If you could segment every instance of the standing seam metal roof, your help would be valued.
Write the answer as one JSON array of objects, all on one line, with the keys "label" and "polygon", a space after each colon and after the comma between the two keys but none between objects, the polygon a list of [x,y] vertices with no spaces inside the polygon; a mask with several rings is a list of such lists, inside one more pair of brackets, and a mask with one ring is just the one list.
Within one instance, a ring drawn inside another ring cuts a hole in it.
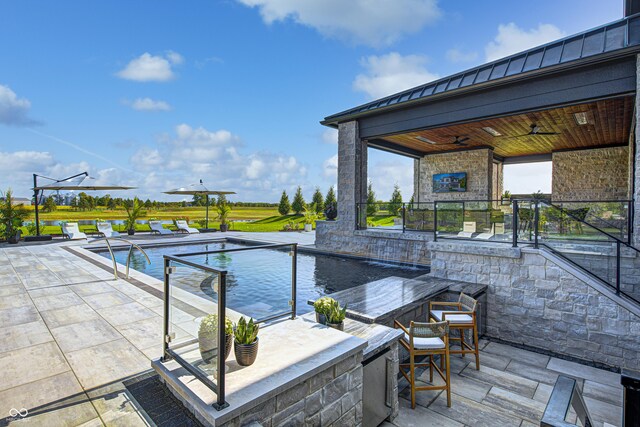
[{"label": "standing seam metal roof", "polygon": [[511,77],[578,60],[597,56],[640,45],[640,13],[614,22],[556,41],[485,64],[402,92],[379,99],[345,111],[326,117],[322,124],[339,122],[343,117],[361,115],[372,111],[420,100],[439,94]]}]

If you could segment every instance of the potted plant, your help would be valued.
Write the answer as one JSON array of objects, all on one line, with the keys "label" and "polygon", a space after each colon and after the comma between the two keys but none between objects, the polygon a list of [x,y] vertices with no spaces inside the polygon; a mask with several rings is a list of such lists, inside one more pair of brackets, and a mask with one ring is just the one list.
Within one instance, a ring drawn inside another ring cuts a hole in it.
[{"label": "potted plant", "polygon": [[231,207],[225,202],[227,201],[223,201],[218,204],[217,208],[218,214],[218,218],[220,221],[220,231],[225,233],[228,229],[228,216],[231,211]]},{"label": "potted plant", "polygon": [[504,205],[508,205],[511,201],[511,195],[510,191],[507,190],[506,192],[505,190],[502,196],[502,204]]},{"label": "potted plant", "polygon": [[332,221],[336,220],[337,214],[337,208],[335,203],[328,203],[325,207],[324,213],[327,220]]},{"label": "potted plant", "polygon": [[0,221],[3,227],[3,237],[10,243],[14,244],[18,243],[22,232],[20,228],[23,224],[23,221],[28,217],[29,213],[22,204],[18,205],[14,205],[13,202],[12,192],[10,189],[6,192],[4,200],[0,204]]},{"label": "potted plant", "polygon": [[330,311],[331,307],[335,301],[333,298],[326,296],[318,299],[314,302],[314,308],[316,315],[316,322],[320,324],[327,325],[327,315]]},{"label": "potted plant", "polygon": [[304,232],[310,232],[313,230],[313,226],[318,218],[318,215],[316,211],[316,205],[317,204],[313,203],[305,206],[304,211]]},{"label": "potted plant", "polygon": [[[203,361],[207,364],[211,364],[217,355],[218,353],[218,314],[209,314],[201,320],[198,332],[199,349]],[[225,318],[225,332],[224,355],[225,360],[228,358],[231,348],[233,332],[233,324],[229,318]]]},{"label": "potted plant", "polygon": [[326,317],[327,317],[327,326],[331,327],[338,330],[343,331],[344,329],[344,319],[346,318],[346,314],[347,306],[341,307],[337,300],[332,302]]},{"label": "potted plant", "polygon": [[145,215],[143,211],[142,212],[143,205],[141,201],[137,197],[130,201],[124,202],[124,206],[127,214],[127,218],[125,221],[125,226],[128,235],[135,235],[135,230],[136,220]]},{"label": "potted plant", "polygon": [[236,324],[234,332],[235,337],[234,342],[234,350],[237,363],[241,366],[249,366],[254,363],[257,356],[259,342],[258,337],[259,325],[254,323],[252,318],[247,322],[245,318],[241,317]]}]

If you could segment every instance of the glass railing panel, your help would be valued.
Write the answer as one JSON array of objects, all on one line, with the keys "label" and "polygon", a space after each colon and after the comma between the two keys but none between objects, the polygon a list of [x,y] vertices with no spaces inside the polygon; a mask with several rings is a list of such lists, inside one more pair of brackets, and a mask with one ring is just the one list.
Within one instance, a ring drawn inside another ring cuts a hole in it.
[{"label": "glass railing panel", "polygon": [[517,238],[518,242],[531,243],[534,241],[534,235],[535,227],[534,223],[535,217],[535,202],[528,200],[519,200],[514,202],[517,206]]},{"label": "glass railing panel", "polygon": [[[227,271],[227,291],[226,306],[229,311],[237,314],[233,317],[245,316],[260,320],[284,313],[290,313],[293,302],[292,289],[293,273],[292,264],[294,259],[293,248],[290,244],[283,247],[264,249],[257,247],[250,250],[221,252],[197,256],[199,263],[221,270]],[[214,295],[212,287],[203,285],[203,292]]]},{"label": "glass railing panel", "polygon": [[430,202],[414,202],[414,203],[405,203],[405,213],[404,226],[406,231],[415,231],[434,232],[434,203]]},{"label": "glass railing panel", "polygon": [[437,201],[437,217],[438,237],[447,238],[471,239],[481,241],[504,242],[512,242],[513,211],[510,202],[497,200],[489,201]]},{"label": "glass railing panel", "polygon": [[[168,265],[170,269],[167,303],[168,307],[168,333],[169,337],[168,348],[172,353],[173,358],[178,357],[203,378],[214,384],[218,384],[217,356],[219,349],[225,346],[220,344],[217,334],[218,326],[218,294],[221,277],[218,273],[209,271],[174,260],[170,260]],[[204,292],[208,288],[216,291],[212,292]]]},{"label": "glass railing panel", "polygon": [[539,208],[538,243],[547,247],[560,254],[574,263],[612,286],[616,287],[616,269],[617,247],[615,239],[586,223],[575,220],[567,216],[566,211],[555,206],[540,201]]},{"label": "glass railing panel", "polygon": [[402,208],[402,203],[395,204],[382,202],[376,203],[361,203],[357,204],[357,223],[358,229],[372,229],[403,231]]},{"label": "glass railing panel", "polygon": [[[630,203],[627,201],[562,201],[557,202],[555,200],[552,204],[562,209],[569,217],[586,222],[611,235],[623,241],[628,242],[630,217]],[[581,230],[575,230],[579,233],[584,234]]]}]

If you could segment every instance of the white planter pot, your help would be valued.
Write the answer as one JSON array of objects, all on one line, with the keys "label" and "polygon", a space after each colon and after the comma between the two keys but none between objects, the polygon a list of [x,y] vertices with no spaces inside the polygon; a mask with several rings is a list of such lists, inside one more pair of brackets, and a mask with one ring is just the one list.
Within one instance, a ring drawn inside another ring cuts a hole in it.
[{"label": "white planter pot", "polygon": [[305,224],[304,227],[304,231],[306,232],[310,232],[314,229],[312,229],[312,224]]}]

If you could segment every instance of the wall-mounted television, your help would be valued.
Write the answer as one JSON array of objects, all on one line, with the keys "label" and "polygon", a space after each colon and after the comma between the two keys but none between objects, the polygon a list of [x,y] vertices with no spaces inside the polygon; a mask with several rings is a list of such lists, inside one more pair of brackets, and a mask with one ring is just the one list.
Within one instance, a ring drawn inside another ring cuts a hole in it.
[{"label": "wall-mounted television", "polygon": [[467,174],[464,172],[459,172],[455,173],[451,173],[433,174],[433,192],[436,193],[459,192],[466,192],[467,188]]}]

